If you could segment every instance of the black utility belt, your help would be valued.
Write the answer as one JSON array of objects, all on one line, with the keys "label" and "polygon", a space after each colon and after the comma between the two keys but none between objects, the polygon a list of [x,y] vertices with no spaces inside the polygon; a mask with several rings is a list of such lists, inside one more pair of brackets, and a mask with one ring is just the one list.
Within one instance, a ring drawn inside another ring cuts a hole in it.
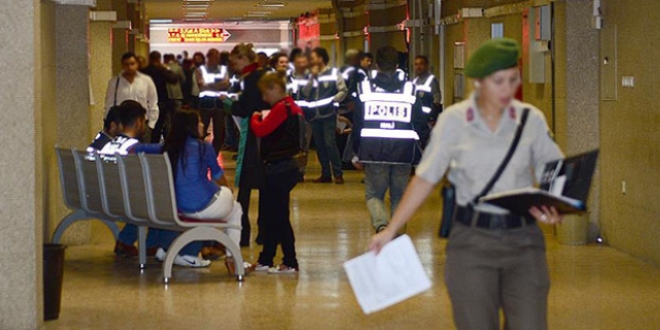
[{"label": "black utility belt", "polygon": [[505,215],[482,212],[467,207],[457,206],[455,213],[455,221],[471,227],[475,227],[493,230],[499,230],[514,229],[534,224],[535,223],[535,219],[512,214],[503,214]]}]

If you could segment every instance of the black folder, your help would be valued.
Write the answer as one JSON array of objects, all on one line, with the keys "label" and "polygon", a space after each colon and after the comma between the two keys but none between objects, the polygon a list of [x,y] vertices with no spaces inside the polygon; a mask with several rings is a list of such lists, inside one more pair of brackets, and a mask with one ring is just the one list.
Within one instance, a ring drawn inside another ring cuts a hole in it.
[{"label": "black folder", "polygon": [[541,180],[539,188],[526,188],[488,195],[480,199],[480,202],[499,206],[519,215],[528,216],[530,208],[534,206],[540,207],[544,206],[556,208],[560,214],[579,214],[587,211],[587,200],[598,157],[599,150],[595,150],[546,164]]}]

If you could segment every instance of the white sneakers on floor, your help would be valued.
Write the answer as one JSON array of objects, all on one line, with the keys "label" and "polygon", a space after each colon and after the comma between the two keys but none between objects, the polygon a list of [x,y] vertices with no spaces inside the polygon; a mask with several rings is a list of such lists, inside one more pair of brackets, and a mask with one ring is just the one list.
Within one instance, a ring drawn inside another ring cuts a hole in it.
[{"label": "white sneakers on floor", "polygon": [[259,264],[261,263],[255,263],[257,264],[253,264],[251,270],[253,272],[267,272],[270,268],[270,266]]},{"label": "white sneakers on floor", "polygon": [[[180,266],[184,267],[197,268],[201,268],[208,267],[211,263],[210,261],[202,259],[196,256],[187,255],[181,256],[182,255],[177,255],[174,260],[174,264]],[[159,248],[156,253],[156,257],[159,261],[163,262],[166,258],[167,254],[165,250],[161,248]]]},{"label": "white sneakers on floor", "polygon": [[253,265],[252,264],[251,272],[266,272],[269,274],[291,274],[299,272],[299,269],[283,265],[272,267],[258,263],[257,263]]}]

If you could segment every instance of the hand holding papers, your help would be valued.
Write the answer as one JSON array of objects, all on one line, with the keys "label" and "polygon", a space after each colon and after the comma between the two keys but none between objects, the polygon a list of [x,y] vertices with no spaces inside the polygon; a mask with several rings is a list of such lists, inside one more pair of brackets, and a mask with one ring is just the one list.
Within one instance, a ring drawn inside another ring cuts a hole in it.
[{"label": "hand holding papers", "polygon": [[368,314],[379,311],[423,292],[431,288],[431,283],[424,270],[409,235],[404,235],[388,243],[378,255],[371,251],[344,263],[344,268],[357,300],[365,314]]}]

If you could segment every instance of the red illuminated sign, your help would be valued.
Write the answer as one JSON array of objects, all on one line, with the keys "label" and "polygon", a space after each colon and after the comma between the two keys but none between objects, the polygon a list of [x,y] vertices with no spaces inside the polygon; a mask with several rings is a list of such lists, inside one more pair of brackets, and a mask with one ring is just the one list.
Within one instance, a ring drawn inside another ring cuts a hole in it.
[{"label": "red illuminated sign", "polygon": [[168,43],[221,43],[226,41],[231,35],[227,30],[220,28],[170,28],[168,31]]}]

